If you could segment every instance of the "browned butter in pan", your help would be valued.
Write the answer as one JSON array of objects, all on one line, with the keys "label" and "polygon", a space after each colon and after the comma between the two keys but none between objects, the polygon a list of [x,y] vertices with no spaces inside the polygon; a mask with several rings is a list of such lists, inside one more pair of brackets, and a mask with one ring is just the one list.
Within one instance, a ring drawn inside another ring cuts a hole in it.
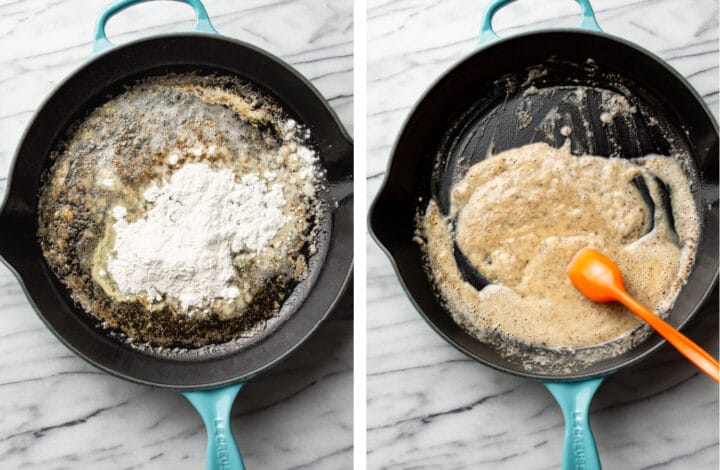
[{"label": "browned butter in pan", "polygon": [[[53,164],[46,173],[39,204],[39,237],[46,261],[80,307],[132,343],[152,346],[195,348],[253,334],[280,308],[295,283],[307,276],[307,256],[312,255],[320,211],[317,195],[322,179],[307,131],[286,114],[278,104],[253,85],[235,77],[175,74],[145,78],[95,109],[73,126],[51,157]],[[264,213],[255,206],[254,215],[236,209],[257,197],[275,201]],[[230,233],[221,225],[234,214],[236,233]],[[274,223],[262,233],[252,234],[252,227],[261,227],[272,216]],[[193,252],[195,242],[206,249],[211,242],[216,244],[204,254]],[[205,221],[206,211],[194,204],[206,204],[214,215]],[[217,190],[219,182],[228,188],[229,198]],[[213,287],[206,296],[202,286]],[[202,273],[187,267],[201,267]]]}]

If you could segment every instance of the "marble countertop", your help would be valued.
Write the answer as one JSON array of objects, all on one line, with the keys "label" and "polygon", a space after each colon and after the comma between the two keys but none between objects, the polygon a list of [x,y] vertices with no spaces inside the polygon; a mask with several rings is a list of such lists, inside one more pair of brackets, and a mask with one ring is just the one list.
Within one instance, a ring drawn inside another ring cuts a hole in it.
[{"label": "marble countertop", "polygon": [[[0,264],[0,355],[0,468],[142,469],[171,468],[179,470],[203,468],[205,459],[205,431],[195,409],[178,393],[133,384],[102,373],[75,356],[58,342],[35,315],[14,277]],[[350,468],[352,464],[352,365],[352,297],[349,293],[333,316],[297,353],[278,367],[252,381],[242,389],[233,411],[233,430],[249,468],[297,469]],[[110,0],[0,0],[0,193],[4,191],[5,179],[17,144],[34,111],[57,83],[90,57],[94,20]],[[311,80],[333,106],[348,129],[352,133],[353,107],[353,16],[352,1],[203,0],[213,22],[222,34],[250,42],[283,58]],[[140,4],[110,21],[108,31],[112,40],[122,42],[152,34],[189,30],[194,23],[192,10],[178,2]]]},{"label": "marble countertop", "polygon": [[[402,469],[421,468],[559,469],[562,443],[562,414],[542,384],[494,371],[469,359],[438,337],[415,311],[400,286],[385,255],[369,238],[367,242],[368,408],[368,468]],[[718,387],[688,364],[673,350],[666,347],[650,359],[607,380],[593,401],[591,423],[605,469],[718,469]],[[370,0],[368,4],[368,203],[373,198],[382,181],[391,146],[411,106],[440,73],[474,50],[481,17],[489,1],[435,0],[412,0],[393,2]],[[598,22],[609,33],[634,42],[658,54],[689,79],[718,117],[718,4],[713,0],[692,1],[678,0],[594,0]],[[556,26],[575,26],[579,17],[579,6],[571,0],[522,0],[498,12],[494,24],[500,34]],[[718,301],[716,295],[686,332],[718,357]]]}]

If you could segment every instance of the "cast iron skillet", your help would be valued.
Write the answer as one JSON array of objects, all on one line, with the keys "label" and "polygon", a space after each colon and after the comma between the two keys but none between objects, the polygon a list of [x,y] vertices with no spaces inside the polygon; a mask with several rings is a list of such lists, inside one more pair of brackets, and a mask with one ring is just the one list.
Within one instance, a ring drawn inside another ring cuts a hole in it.
[{"label": "cast iron skillet", "polygon": [[[560,128],[569,125],[572,151],[577,155],[587,153],[605,156],[634,157],[650,153],[685,154],[695,182],[694,194],[702,222],[698,253],[694,267],[667,320],[680,328],[695,314],[717,281],[718,263],[718,127],[701,98],[680,75],[654,55],[626,41],[601,33],[588,0],[577,0],[583,11],[581,30],[545,30],[499,40],[490,25],[494,11],[513,0],[495,0],[486,12],[480,38],[481,48],[448,70],[421,98],[407,120],[395,144],[384,183],[368,215],[372,235],[389,256],[402,285],[418,311],[438,334],[459,350],[478,361],[502,371],[544,381],[563,409],[566,425],[563,468],[599,469],[599,460],[588,422],[589,401],[604,377],[645,358],[665,342],[656,333],[624,354],[566,373],[531,371],[471,336],[456,325],[438,297],[426,272],[420,246],[413,241],[417,212],[423,213],[432,197],[447,214],[449,188],[463,176],[468,167],[489,154],[541,140],[557,147],[565,140]],[[611,125],[601,123],[600,88],[626,97],[637,111],[617,117]],[[567,96],[578,84],[591,87],[580,106]],[[545,119],[555,107],[562,118],[552,123]],[[483,282],[465,272],[468,283]],[[531,118],[519,119],[525,110]]]},{"label": "cast iron skillet", "polygon": [[[199,411],[208,427],[208,468],[243,468],[242,460],[232,437],[229,420],[232,403],[243,382],[281,361],[303,343],[327,316],[340,297],[351,275],[353,198],[352,189],[352,142],[327,102],[313,86],[295,70],[274,56],[250,45],[217,35],[200,0],[181,0],[194,8],[197,20],[193,33],[163,35],[114,47],[104,34],[106,21],[119,11],[142,0],[121,0],[105,10],[97,21],[93,58],[59,85],[35,115],[18,148],[0,217],[0,256],[19,280],[30,302],[48,327],[66,346],[90,363],[121,378],[153,386],[182,390]],[[233,74],[252,81],[277,99],[287,111],[310,129],[327,176],[324,225],[319,241],[319,254],[310,259],[310,278],[296,287],[277,318],[271,321],[265,331],[252,339],[204,354],[168,356],[135,349],[110,337],[76,306],[45,263],[37,238],[37,209],[41,173],[49,166],[48,155],[71,123],[138,78],[155,74],[188,70]]]}]

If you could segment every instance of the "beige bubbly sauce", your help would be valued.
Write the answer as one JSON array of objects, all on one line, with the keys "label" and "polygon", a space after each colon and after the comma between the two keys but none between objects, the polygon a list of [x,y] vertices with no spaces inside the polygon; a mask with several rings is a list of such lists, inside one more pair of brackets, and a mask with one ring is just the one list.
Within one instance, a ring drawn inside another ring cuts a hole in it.
[{"label": "beige bubbly sauce", "polygon": [[[500,153],[474,165],[452,190],[450,216],[445,218],[433,200],[419,221],[420,240],[427,254],[431,274],[455,321],[476,337],[483,339],[495,334],[540,347],[582,347],[606,343],[630,333],[639,326],[640,320],[618,304],[602,304],[589,301],[571,284],[566,275],[567,265],[578,250],[589,245],[604,252],[620,266],[628,291],[660,316],[671,308],[694,260],[699,230],[698,218],[688,178],[675,158],[651,155],[635,160],[572,155],[567,147],[556,149],[541,142]],[[453,256],[453,239],[468,260],[491,283],[479,291],[464,280]],[[661,179],[670,190],[675,231],[671,227],[655,176]],[[643,178],[655,205],[654,215],[632,182],[635,177]],[[614,355],[632,346],[616,349]]]}]

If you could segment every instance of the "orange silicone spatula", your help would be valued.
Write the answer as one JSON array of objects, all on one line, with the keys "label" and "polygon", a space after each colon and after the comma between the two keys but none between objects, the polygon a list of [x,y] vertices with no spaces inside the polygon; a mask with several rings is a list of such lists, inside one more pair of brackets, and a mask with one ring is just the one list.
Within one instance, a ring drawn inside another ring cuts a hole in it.
[{"label": "orange silicone spatula", "polygon": [[655,315],[635,299],[626,291],[620,270],[614,262],[602,253],[592,248],[584,248],[578,252],[570,263],[567,270],[569,278],[575,287],[588,298],[596,302],[606,302],[617,301],[621,303],[647,323],[696,366],[714,380],[720,383],[720,364],[708,353],[669,324]]}]

